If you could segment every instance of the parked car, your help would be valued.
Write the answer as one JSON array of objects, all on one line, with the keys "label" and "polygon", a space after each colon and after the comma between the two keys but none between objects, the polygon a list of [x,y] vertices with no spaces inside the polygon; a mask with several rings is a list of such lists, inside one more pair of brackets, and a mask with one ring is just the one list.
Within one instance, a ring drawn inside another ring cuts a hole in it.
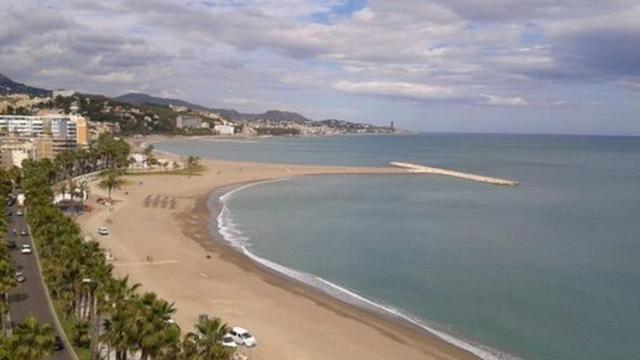
[{"label": "parked car", "polygon": [[237,345],[243,345],[248,347],[252,347],[257,345],[257,341],[254,336],[250,334],[247,330],[240,327],[233,327],[229,333],[233,337]]},{"label": "parked car", "polygon": [[64,345],[60,337],[56,335],[54,345],[54,350],[58,351],[63,349],[64,347]]},{"label": "parked car", "polygon": [[21,236],[28,236],[28,233],[26,229],[22,229],[22,231],[21,229],[19,233],[20,235]]},{"label": "parked car", "polygon": [[20,283],[25,281],[25,277],[23,273],[21,272],[16,272],[15,275],[15,280]]},{"label": "parked car", "polygon": [[109,231],[107,227],[99,227],[98,230],[98,234],[101,235],[105,236],[109,234]]},{"label": "parked car", "polygon": [[21,210],[17,210],[16,213],[17,216],[23,216],[24,214],[25,213]]},{"label": "parked car", "polygon": [[21,253],[24,254],[31,254],[32,252],[32,250],[31,245],[27,244],[23,244],[21,249]]},{"label": "parked car", "polygon": [[237,344],[234,338],[231,334],[225,334],[222,338],[220,342],[222,346],[232,348],[236,348],[237,346]]}]

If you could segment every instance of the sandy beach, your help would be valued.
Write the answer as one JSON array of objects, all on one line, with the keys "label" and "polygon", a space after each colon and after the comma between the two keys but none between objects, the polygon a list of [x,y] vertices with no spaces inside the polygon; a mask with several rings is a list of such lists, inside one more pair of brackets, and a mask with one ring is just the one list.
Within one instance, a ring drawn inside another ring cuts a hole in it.
[{"label": "sandy beach", "polygon": [[[95,210],[80,217],[79,222],[84,232],[113,253],[116,273],[129,276],[132,281],[142,284],[142,290],[149,290],[175,304],[177,311],[175,319],[185,333],[191,330],[199,315],[204,313],[220,317],[230,325],[246,327],[255,335],[260,345],[254,348],[241,350],[253,359],[476,359],[473,355],[407,324],[346,304],[305,285],[297,283],[264,269],[222,242],[218,235],[210,233],[208,229],[212,216],[206,204],[211,191],[234,184],[306,175],[329,174],[405,174],[407,170],[390,168],[357,168],[264,164],[210,160],[203,162],[207,170],[201,175],[191,177],[171,175],[129,176],[127,186],[113,194],[115,205],[107,207],[94,203],[96,197],[105,193],[93,187],[90,201]],[[107,236],[97,236],[96,228],[107,225],[111,233]],[[150,255],[153,262],[145,261]]]}]

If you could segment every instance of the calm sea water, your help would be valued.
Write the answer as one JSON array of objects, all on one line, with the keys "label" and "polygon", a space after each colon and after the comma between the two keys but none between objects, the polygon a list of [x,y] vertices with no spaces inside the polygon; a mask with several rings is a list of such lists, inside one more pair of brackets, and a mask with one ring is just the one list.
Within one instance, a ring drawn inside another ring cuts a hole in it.
[{"label": "calm sea water", "polygon": [[317,276],[431,326],[525,359],[640,359],[640,192],[640,138],[604,137],[461,135],[400,136],[271,139],[252,142],[181,141],[157,145],[159,149],[179,153],[238,160],[343,165],[384,165],[391,161],[406,161],[520,180],[519,187],[506,188],[434,176],[328,176],[301,178],[249,187],[224,199],[227,210],[223,220],[228,239],[245,243],[252,254],[289,268]]}]

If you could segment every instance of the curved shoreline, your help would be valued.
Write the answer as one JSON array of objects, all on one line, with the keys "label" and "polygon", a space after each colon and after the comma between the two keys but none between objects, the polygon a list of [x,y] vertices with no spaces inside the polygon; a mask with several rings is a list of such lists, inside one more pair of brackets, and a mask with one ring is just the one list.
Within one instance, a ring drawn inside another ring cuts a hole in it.
[{"label": "curved shoreline", "polygon": [[[292,269],[267,259],[261,257],[250,251],[248,247],[249,243],[232,239],[229,237],[239,235],[237,229],[231,229],[237,234],[229,235],[228,226],[224,224],[224,218],[230,211],[226,204],[227,200],[237,193],[252,187],[278,182],[291,180],[295,177],[284,177],[275,179],[238,183],[212,189],[207,196],[207,206],[211,215],[209,229],[214,240],[241,254],[264,271],[300,286],[306,287],[320,295],[329,297],[347,306],[352,306],[376,316],[406,327],[430,337],[435,337],[445,342],[484,360],[516,360],[520,358],[489,347],[448,331],[442,325],[431,323],[391,306],[378,303],[355,291],[340,286],[332,282],[312,274],[303,271]],[[336,176],[329,174],[319,174],[313,176]]]},{"label": "curved shoreline", "polygon": [[[364,167],[340,167],[240,162],[203,159],[207,170],[198,176],[188,178],[173,175],[145,177],[143,181],[130,182],[122,190],[123,196],[117,196],[114,208],[97,207],[95,212],[81,221],[84,231],[89,233],[106,222],[110,228],[110,237],[98,238],[103,247],[109,249],[118,262],[114,264],[120,276],[129,275],[130,279],[176,303],[178,310],[175,320],[183,329],[191,328],[200,314],[213,312],[227,321],[250,328],[263,340],[260,347],[249,350],[252,359],[331,359],[342,358],[346,352],[355,360],[398,358],[407,359],[457,360],[478,359],[476,355],[441,338],[410,322],[344,302],[320,290],[267,268],[228,245],[217,231],[211,231],[212,211],[207,205],[212,194],[224,195],[229,189],[255,182],[303,176],[346,174],[396,174],[412,175],[403,169]],[[150,264],[140,261],[150,254],[158,261]],[[93,195],[105,193],[93,186]]]}]

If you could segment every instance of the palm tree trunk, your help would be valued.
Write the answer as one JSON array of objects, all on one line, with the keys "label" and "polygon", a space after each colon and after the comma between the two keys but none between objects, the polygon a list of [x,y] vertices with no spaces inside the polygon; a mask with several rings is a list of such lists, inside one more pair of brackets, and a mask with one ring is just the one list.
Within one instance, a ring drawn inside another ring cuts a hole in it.
[{"label": "palm tree trunk", "polygon": [[80,303],[81,295],[78,295],[74,301],[74,309],[76,317],[76,318],[80,319]]},{"label": "palm tree trunk", "polygon": [[81,320],[84,320],[85,306],[86,295],[83,293],[82,292],[80,296],[79,313],[79,317],[77,317]]},{"label": "palm tree trunk", "polygon": [[99,355],[99,349],[100,349],[98,341],[99,329],[99,320],[97,310],[97,298],[96,294],[93,294],[93,305],[91,311],[91,317],[92,321],[91,328],[91,353],[95,356],[94,359],[99,360],[100,356]]},{"label": "palm tree trunk", "polygon": [[9,303],[8,300],[8,293],[3,293],[2,297],[4,302],[2,312],[1,327],[2,325],[2,338],[7,337],[6,324],[7,317],[8,311],[4,311],[9,309],[7,307]]},{"label": "palm tree trunk", "polygon": [[7,318],[6,312],[5,314],[3,310],[1,322],[2,332],[2,337],[5,338],[7,337],[6,326],[6,316]]}]

